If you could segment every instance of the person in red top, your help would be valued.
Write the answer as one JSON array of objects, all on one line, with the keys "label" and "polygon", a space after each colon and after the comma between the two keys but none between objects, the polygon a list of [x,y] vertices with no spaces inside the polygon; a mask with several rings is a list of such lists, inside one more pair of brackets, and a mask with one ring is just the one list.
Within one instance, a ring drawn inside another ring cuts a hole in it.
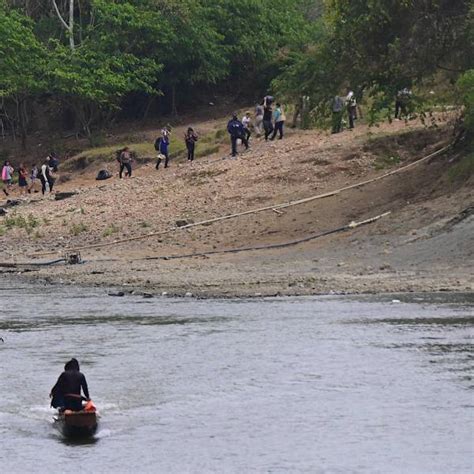
[{"label": "person in red top", "polygon": [[19,175],[19,182],[20,194],[22,195],[26,195],[28,187],[28,183],[27,180],[28,176],[28,172],[24,164],[22,162],[19,167],[18,173]]}]

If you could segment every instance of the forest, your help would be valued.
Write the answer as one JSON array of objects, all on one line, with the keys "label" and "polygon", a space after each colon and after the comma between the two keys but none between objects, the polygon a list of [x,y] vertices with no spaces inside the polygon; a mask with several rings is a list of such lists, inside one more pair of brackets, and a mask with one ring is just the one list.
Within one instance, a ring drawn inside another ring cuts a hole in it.
[{"label": "forest", "polygon": [[[435,99],[464,107],[464,126],[471,138],[474,125],[474,6],[470,0],[283,0],[276,3],[271,0],[62,0],[0,0],[0,138],[11,137],[27,146],[29,134],[46,127],[86,137],[113,123],[171,114],[177,116],[183,108],[209,101],[217,91],[245,104],[269,92],[298,108],[304,99],[309,106],[310,121],[314,122],[326,114],[329,98],[349,86],[369,104],[371,116],[390,115],[389,105],[398,90],[405,87],[421,90],[433,81],[438,85]],[[421,110],[428,104],[421,93],[412,103]]]}]

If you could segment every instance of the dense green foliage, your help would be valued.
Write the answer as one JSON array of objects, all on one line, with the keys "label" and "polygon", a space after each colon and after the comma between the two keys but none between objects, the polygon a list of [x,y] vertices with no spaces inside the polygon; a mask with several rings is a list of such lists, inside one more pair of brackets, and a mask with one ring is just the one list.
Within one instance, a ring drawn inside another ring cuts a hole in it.
[{"label": "dense green foliage", "polygon": [[0,0],[0,65],[2,72],[0,79],[0,117],[2,128],[21,133],[25,137],[37,104],[41,104],[41,110],[55,109],[56,117],[64,115],[65,128],[74,128],[78,133],[90,136],[94,127],[100,126],[121,112],[132,117],[144,116],[160,96],[161,112],[176,112],[179,105],[199,91],[216,85],[236,95],[252,96],[252,86],[257,83],[262,89],[268,85],[270,73],[278,70],[278,55],[281,47],[291,45],[298,47],[306,40],[305,33],[308,23],[304,16],[307,0],[282,0],[276,9],[273,1],[263,0],[127,0]]},{"label": "dense green foliage", "polygon": [[359,97],[369,97],[373,113],[382,109],[390,109],[397,91],[405,87],[416,88],[429,78],[442,72],[444,80],[454,84],[456,78],[474,64],[473,22],[474,14],[472,2],[468,0],[379,0],[375,1],[359,0],[325,0],[325,15],[319,20],[319,28],[313,30],[313,37],[307,46],[293,55],[285,70],[274,82],[275,89],[292,99],[297,90],[310,97],[314,108],[324,108],[330,96],[337,93],[343,94],[346,87],[352,88]]},{"label": "dense green foliage", "polygon": [[458,82],[458,86],[460,91],[462,95],[462,99],[465,106],[465,111],[464,118],[468,141],[472,143],[474,142],[474,69],[471,69],[462,75]]},{"label": "dense green foliage", "polygon": [[474,64],[473,29],[474,10],[469,0],[279,0],[170,0],[0,0],[0,130],[26,139],[28,131],[51,119],[63,129],[87,136],[116,117],[142,118],[149,113],[177,112],[180,107],[214,91],[220,91],[238,98],[256,98],[271,87],[288,102],[309,104],[313,111],[324,115],[329,98],[349,86],[361,97],[369,97],[373,110],[389,109],[396,91],[403,87],[414,87],[443,70],[443,79],[454,84],[464,72],[458,84],[466,105],[466,123],[472,127],[472,72],[465,72]]}]

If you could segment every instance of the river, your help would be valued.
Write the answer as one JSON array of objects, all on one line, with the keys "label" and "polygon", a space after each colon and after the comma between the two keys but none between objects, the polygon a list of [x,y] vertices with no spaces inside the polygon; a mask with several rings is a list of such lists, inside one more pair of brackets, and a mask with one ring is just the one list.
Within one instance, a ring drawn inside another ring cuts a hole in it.
[{"label": "river", "polygon": [[[313,297],[225,300],[206,300],[163,298],[147,299],[137,295],[110,297],[104,289],[27,285],[0,278],[0,368],[1,472],[90,472],[139,473],[236,472],[280,473],[299,472],[324,473],[473,473],[474,398],[472,329],[473,325],[473,295],[408,295],[368,297]],[[48,393],[69,357],[78,357],[101,415],[98,433],[89,443],[74,443],[64,439],[53,426]]]}]

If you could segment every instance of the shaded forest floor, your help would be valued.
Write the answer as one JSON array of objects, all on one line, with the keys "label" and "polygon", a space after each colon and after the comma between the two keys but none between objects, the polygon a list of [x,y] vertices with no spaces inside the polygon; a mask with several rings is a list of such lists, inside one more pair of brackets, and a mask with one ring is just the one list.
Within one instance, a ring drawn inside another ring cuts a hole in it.
[{"label": "shaded forest floor", "polygon": [[[317,131],[288,130],[285,140],[269,142],[254,137],[249,151],[241,153],[237,159],[230,159],[224,118],[201,123],[200,128],[207,152],[191,164],[181,158],[173,160],[168,169],[154,169],[152,145],[157,129],[142,133],[140,139],[148,148],[137,148],[140,157],[132,178],[119,180],[111,156],[92,151],[81,154],[95,158],[85,160],[78,169],[76,157],[63,165],[68,178],[59,180],[58,190],[78,192],[70,198],[60,201],[34,194],[0,218],[0,241],[3,262],[48,261],[65,249],[106,243],[110,246],[80,250],[84,265],[61,265],[0,270],[6,272],[22,272],[26,277],[42,281],[110,286],[156,294],[184,294],[188,292],[202,296],[249,296],[253,295],[419,291],[473,291],[472,260],[474,251],[473,176],[463,157],[450,152],[388,178],[323,199],[281,210],[253,214],[212,224],[118,244],[114,241],[167,230],[176,226],[177,220],[190,223],[285,202],[327,192],[380,175],[414,161],[447,144],[452,138],[449,117],[439,115],[436,126],[427,129],[418,121],[386,123],[370,128],[361,124],[354,130],[335,135]],[[391,214],[370,225],[284,248],[166,260],[143,260],[150,257],[176,256],[193,253],[280,243],[299,239],[387,212]],[[105,167],[114,172],[114,177],[106,181],[95,181],[97,170]],[[175,137],[182,137],[185,126],[173,129]]]}]

